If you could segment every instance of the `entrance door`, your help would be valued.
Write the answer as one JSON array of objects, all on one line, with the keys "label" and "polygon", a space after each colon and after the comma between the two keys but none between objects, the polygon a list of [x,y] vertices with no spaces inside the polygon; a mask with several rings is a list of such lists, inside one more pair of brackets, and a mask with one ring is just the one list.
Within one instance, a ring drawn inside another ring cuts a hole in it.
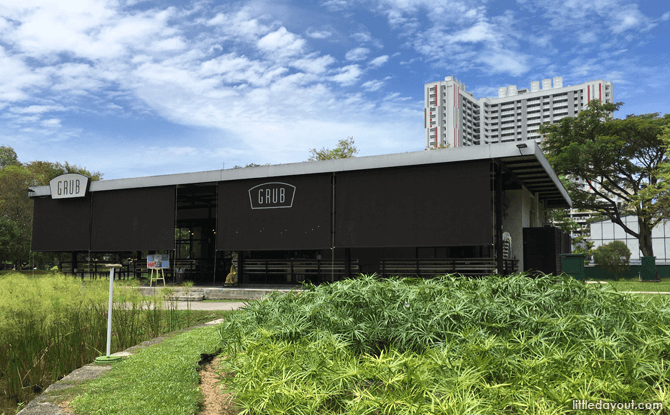
[{"label": "entrance door", "polygon": [[196,185],[180,185],[177,189],[177,215],[175,231],[175,268],[183,271],[183,279],[193,281],[200,284],[216,284],[215,238],[216,228],[216,184],[198,184]]}]

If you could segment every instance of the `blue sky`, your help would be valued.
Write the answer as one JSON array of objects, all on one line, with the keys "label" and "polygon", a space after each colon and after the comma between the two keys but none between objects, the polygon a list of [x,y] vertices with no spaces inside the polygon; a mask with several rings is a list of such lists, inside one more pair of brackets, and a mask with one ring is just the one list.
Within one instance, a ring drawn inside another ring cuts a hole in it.
[{"label": "blue sky", "polygon": [[565,86],[601,79],[614,82],[614,99],[625,104],[617,116],[670,111],[670,6],[666,1],[586,0],[449,1],[369,0],[207,2],[197,1],[0,0],[0,145],[14,147],[21,161],[44,160],[74,163],[102,173],[108,179],[221,169],[251,163],[287,163],[307,160],[310,148],[335,147],[339,139],[353,136],[362,156],[423,150],[423,84],[455,75],[477,98],[497,96],[499,86],[530,87],[530,82],[561,75]]}]

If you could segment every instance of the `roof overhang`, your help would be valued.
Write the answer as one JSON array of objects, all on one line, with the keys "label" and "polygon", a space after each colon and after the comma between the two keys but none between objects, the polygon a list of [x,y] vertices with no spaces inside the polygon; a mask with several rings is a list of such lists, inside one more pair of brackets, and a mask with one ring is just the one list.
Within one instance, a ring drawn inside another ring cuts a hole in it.
[{"label": "roof overhang", "polygon": [[[517,148],[518,142],[471,146],[437,150],[392,154],[310,162],[304,162],[236,169],[221,170],[108,180],[94,181],[90,183],[89,192],[96,192],[137,188],[210,183],[226,181],[339,172],[413,166],[432,164],[489,160],[497,160],[505,164],[522,182],[527,189],[538,194],[541,200],[546,200],[547,207],[571,207],[572,202],[567,192],[552,169],[542,151],[534,140],[521,142],[527,144],[527,148]],[[49,186],[30,187],[29,197],[43,197],[52,195]]]}]

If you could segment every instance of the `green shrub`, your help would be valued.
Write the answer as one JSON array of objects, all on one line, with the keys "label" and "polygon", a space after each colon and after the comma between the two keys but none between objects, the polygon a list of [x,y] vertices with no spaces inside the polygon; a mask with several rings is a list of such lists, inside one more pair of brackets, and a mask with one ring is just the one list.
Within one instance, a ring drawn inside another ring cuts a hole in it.
[{"label": "green shrub", "polygon": [[628,272],[630,268],[629,264],[631,253],[629,249],[623,241],[614,241],[608,244],[604,245],[597,248],[594,254],[594,262],[601,267],[612,274],[618,281],[624,274]]},{"label": "green shrub", "polygon": [[604,286],[590,287],[569,277],[546,276],[534,279],[518,276],[473,279],[449,276],[427,280],[410,278],[380,280],[370,276],[316,287],[307,292],[278,296],[252,303],[237,312],[220,327],[226,359],[222,372],[227,386],[233,389],[242,414],[523,414],[560,414],[572,411],[572,399],[613,402],[670,402],[669,368],[666,361],[670,358],[670,300],[643,303]]}]

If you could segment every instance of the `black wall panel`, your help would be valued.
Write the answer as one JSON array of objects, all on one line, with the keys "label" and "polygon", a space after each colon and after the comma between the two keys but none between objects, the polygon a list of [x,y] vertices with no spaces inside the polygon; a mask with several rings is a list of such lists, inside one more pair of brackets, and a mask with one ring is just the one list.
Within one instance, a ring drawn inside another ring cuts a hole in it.
[{"label": "black wall panel", "polygon": [[559,275],[562,271],[562,260],[559,254],[571,253],[570,235],[558,228],[545,226],[541,228],[523,228],[524,269],[528,271],[532,270],[539,271],[548,274]]},{"label": "black wall panel", "polygon": [[90,239],[90,213],[91,203],[90,195],[83,198],[62,199],[54,200],[50,198],[34,198],[34,205],[32,245],[32,251],[85,251],[89,249]]},{"label": "black wall panel", "polygon": [[154,250],[173,250],[175,246],[174,238],[175,206],[175,187],[171,186],[118,190],[93,193],[91,243],[91,251],[131,251]]},{"label": "black wall panel", "polygon": [[490,182],[490,163],[486,161],[475,163],[447,164],[337,173],[336,182],[336,247],[399,247],[488,245],[492,244],[492,216]]},{"label": "black wall panel", "polygon": [[224,182],[219,182],[217,213],[218,219],[217,250],[290,250],[331,248],[331,222],[332,196],[331,173],[318,175],[278,177]]}]

